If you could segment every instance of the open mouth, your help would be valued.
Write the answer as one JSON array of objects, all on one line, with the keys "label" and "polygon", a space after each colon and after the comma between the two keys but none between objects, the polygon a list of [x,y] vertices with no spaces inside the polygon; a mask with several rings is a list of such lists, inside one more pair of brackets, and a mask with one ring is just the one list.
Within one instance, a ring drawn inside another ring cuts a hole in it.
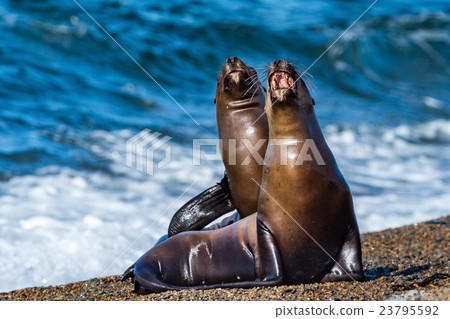
[{"label": "open mouth", "polygon": [[271,76],[270,85],[272,90],[287,89],[291,89],[289,90],[293,91],[292,84],[293,86],[293,79],[288,73],[284,72],[276,72]]}]

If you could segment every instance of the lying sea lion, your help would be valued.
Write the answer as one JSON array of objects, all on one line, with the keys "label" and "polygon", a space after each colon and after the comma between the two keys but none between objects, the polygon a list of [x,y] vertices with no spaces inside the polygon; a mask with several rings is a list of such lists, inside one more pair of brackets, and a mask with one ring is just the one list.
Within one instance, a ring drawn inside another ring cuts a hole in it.
[{"label": "lying sea lion", "polygon": [[257,233],[257,214],[253,214],[226,227],[214,230],[192,231],[183,232],[164,241],[147,252],[131,267],[125,273],[122,280],[132,277],[135,285],[135,292],[142,294],[170,290],[223,288],[265,286],[281,284],[281,263],[272,236],[266,231],[262,230]]}]

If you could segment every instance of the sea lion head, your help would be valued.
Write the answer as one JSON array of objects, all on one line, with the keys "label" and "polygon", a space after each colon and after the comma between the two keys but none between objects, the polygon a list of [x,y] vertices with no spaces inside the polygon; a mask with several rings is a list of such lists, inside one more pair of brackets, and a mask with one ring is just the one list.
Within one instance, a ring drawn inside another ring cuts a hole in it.
[{"label": "sea lion head", "polygon": [[290,106],[296,105],[312,107],[315,103],[305,83],[297,71],[293,64],[285,60],[279,60],[274,62],[269,66],[267,80],[267,88],[268,92],[266,100],[266,107],[269,106],[275,105],[280,107],[289,105]]},{"label": "sea lion head", "polygon": [[261,84],[258,78],[257,72],[253,68],[248,66],[241,60],[237,57],[230,57],[225,62],[217,79],[216,96],[213,103],[219,104],[219,102],[227,104],[249,99],[254,99],[256,95],[263,94]]}]

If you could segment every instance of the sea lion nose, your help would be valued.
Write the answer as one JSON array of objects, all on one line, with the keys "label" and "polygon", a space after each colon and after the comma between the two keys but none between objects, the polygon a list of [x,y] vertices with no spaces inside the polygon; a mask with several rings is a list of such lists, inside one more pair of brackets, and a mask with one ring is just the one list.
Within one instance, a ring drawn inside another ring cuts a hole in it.
[{"label": "sea lion nose", "polygon": [[284,60],[278,60],[274,62],[274,65],[277,67],[282,66],[280,65],[284,64]]},{"label": "sea lion nose", "polygon": [[232,57],[228,58],[226,62],[230,64],[233,64],[237,62],[238,58],[236,57]]}]

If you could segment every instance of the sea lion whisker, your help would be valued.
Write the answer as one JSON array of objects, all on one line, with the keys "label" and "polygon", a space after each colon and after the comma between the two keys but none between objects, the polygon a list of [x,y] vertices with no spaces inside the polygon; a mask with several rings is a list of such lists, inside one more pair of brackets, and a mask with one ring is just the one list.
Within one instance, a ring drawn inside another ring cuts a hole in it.
[{"label": "sea lion whisker", "polygon": [[250,99],[250,101],[252,101],[256,92],[256,90],[255,90]]},{"label": "sea lion whisker", "polygon": [[258,73],[256,72],[249,77],[252,78],[258,77]]},{"label": "sea lion whisker", "polygon": [[245,93],[244,92],[243,96],[251,90],[257,82],[257,81],[249,79],[245,81],[247,82],[246,83],[249,87]]},{"label": "sea lion whisker", "polygon": [[[255,83],[256,85],[259,81],[255,82],[254,82],[242,96],[243,98],[255,85]],[[252,99],[254,95],[256,91],[256,89],[252,96]]]},{"label": "sea lion whisker", "polygon": [[264,62],[260,64],[256,67],[255,66],[255,70],[257,68],[261,69],[262,68],[266,70],[267,70],[270,65],[270,63],[268,62]]},{"label": "sea lion whisker", "polygon": [[249,79],[253,79],[258,78],[258,74],[256,73],[252,75],[249,77]]},{"label": "sea lion whisker", "polygon": [[296,72],[299,74],[299,78],[300,77],[305,81],[310,81],[311,77],[312,79],[313,77],[308,71],[298,67],[295,67]]},{"label": "sea lion whisker", "polygon": [[250,83],[249,82],[253,84],[255,81],[259,81],[258,73],[255,72],[255,73],[251,75],[246,79],[246,83]]},{"label": "sea lion whisker", "polygon": [[266,82],[267,80],[268,75],[264,75],[261,77],[261,81],[263,82]]},{"label": "sea lion whisker", "polygon": [[[255,95],[257,91],[256,89],[253,93],[251,98],[250,101],[252,101],[254,96],[255,96]],[[257,85],[257,87],[260,86],[258,87],[262,89],[262,86],[260,82],[258,80]]]},{"label": "sea lion whisker", "polygon": [[309,89],[312,85],[312,75],[308,74],[310,73],[302,73],[301,74],[299,77],[300,78],[302,78],[302,79],[308,87]]},{"label": "sea lion whisker", "polygon": [[258,76],[256,75],[251,77],[250,77],[246,79],[246,83],[250,83],[252,84],[256,81],[258,81]]}]

